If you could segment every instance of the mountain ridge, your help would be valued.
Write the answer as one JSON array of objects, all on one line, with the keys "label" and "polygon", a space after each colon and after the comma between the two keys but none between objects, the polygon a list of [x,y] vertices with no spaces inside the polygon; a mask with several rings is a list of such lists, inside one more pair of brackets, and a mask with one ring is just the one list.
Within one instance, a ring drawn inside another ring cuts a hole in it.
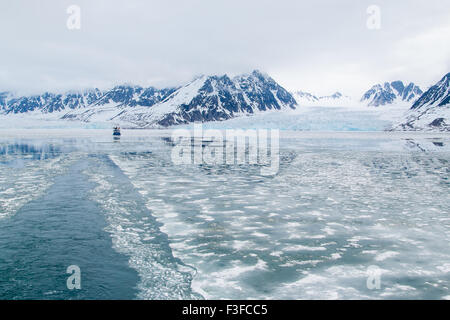
[{"label": "mountain ridge", "polygon": [[413,102],[419,98],[423,93],[420,87],[411,82],[407,86],[400,80],[390,82],[386,82],[382,85],[383,84],[376,84],[369,89],[369,90],[365,92],[360,100],[360,102],[369,106],[377,107],[382,106],[398,103],[409,103]]},{"label": "mountain ridge", "polygon": [[59,119],[85,121],[111,121],[131,123],[139,127],[166,127],[172,125],[197,121],[221,121],[243,114],[251,114],[271,110],[296,109],[297,103],[292,95],[268,75],[257,70],[250,73],[236,76],[231,78],[226,75],[200,76],[182,87],[158,89],[153,87],[144,88],[140,86],[128,85],[120,85],[104,91],[95,88],[81,91],[59,94],[46,92],[40,95],[16,97],[11,97],[9,93],[0,93],[0,110],[2,114],[38,112],[43,114],[56,113],[62,113]]},{"label": "mountain ridge", "polygon": [[450,71],[440,80],[436,84],[432,86],[418,99],[413,104],[401,123],[394,127],[394,130],[429,130],[450,131]]},{"label": "mountain ridge", "polygon": [[347,105],[353,103],[351,98],[337,91],[332,94],[323,96],[316,95],[305,91],[298,90],[298,91],[291,92],[297,102],[300,106],[342,106]]}]

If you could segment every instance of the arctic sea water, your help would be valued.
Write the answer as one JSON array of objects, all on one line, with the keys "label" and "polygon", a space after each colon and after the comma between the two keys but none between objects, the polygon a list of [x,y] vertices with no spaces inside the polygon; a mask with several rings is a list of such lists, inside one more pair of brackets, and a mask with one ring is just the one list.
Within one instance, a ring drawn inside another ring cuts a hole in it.
[{"label": "arctic sea water", "polygon": [[[174,165],[171,160],[170,131],[125,131],[120,141],[114,141],[109,130],[10,130],[1,133],[0,145],[0,299],[359,299],[410,299],[415,298],[450,299],[450,202],[449,191],[450,137],[444,134],[408,133],[315,133],[282,131],[280,143],[280,167],[276,176],[261,176],[256,165]],[[75,264],[81,269],[81,290],[68,290],[66,268]],[[370,287],[367,280],[373,267],[380,271],[380,287]]]}]

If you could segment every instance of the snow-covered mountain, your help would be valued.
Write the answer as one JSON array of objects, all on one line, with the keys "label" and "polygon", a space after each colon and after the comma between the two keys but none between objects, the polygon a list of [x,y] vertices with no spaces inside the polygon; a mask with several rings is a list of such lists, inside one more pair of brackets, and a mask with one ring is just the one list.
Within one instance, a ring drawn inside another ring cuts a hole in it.
[{"label": "snow-covered mountain", "polygon": [[41,95],[28,96],[22,97],[12,97],[6,100],[2,108],[4,113],[24,113],[37,110],[43,113],[50,113],[63,110],[85,107],[96,101],[101,96],[101,92],[97,89],[87,90],[83,92],[73,92],[65,94],[56,94],[47,92]]},{"label": "snow-covered mountain", "polygon": [[415,102],[407,113],[403,122],[398,125],[395,129],[406,130],[431,130],[450,131],[450,80],[450,73],[447,73],[441,80],[431,87]]},{"label": "snow-covered mountain", "polygon": [[70,92],[62,94],[49,93],[49,92],[39,95],[16,97],[6,92],[0,94],[0,107],[2,112],[7,114],[14,113],[26,113],[32,111],[39,111],[43,113],[49,113],[66,111],[110,104],[129,106],[151,106],[161,101],[176,89],[167,89],[159,90],[151,87],[147,88],[125,85],[115,87],[113,89],[103,92],[98,89],[90,89],[79,92]]},{"label": "snow-covered mountain", "polygon": [[292,93],[295,99],[300,106],[347,106],[352,103],[352,99],[349,97],[344,95],[339,92],[336,92],[330,95],[324,96],[320,96],[312,94],[307,92],[301,91],[297,91]]},{"label": "snow-covered mountain", "polygon": [[336,92],[331,95],[319,97],[319,101],[321,105],[326,106],[347,106],[353,103],[352,99],[348,96],[344,95],[339,92]]},{"label": "snow-covered mountain", "polygon": [[157,126],[167,126],[197,121],[201,122],[226,120],[244,114],[253,114],[258,112],[270,110],[295,109],[297,104],[292,95],[279,85],[269,76],[258,71],[254,71],[250,74],[242,75],[231,78],[226,75],[220,76],[203,76],[174,92],[162,102],[150,108],[142,108],[135,110],[127,110],[118,116],[120,120],[132,123],[140,127]]},{"label": "snow-covered mountain", "polygon": [[315,105],[319,100],[317,96],[307,92],[301,91],[295,91],[297,92],[292,92],[292,94],[299,105]]},{"label": "snow-covered mountain", "polygon": [[8,100],[10,97],[10,93],[8,92],[0,92],[0,110],[2,110],[6,104]]},{"label": "snow-covered mountain", "polygon": [[62,94],[47,93],[25,97],[11,97],[6,93],[0,93],[0,111],[4,114],[37,112],[44,115],[58,112],[58,117],[67,120],[75,120],[88,122],[99,121],[110,121],[128,124],[139,127],[166,127],[172,125],[198,121],[202,122],[226,120],[242,114],[250,114],[271,110],[284,110],[295,109],[297,103],[290,93],[283,88],[267,75],[258,71],[252,73],[231,78],[226,75],[220,76],[201,76],[183,87],[177,88],[160,89],[126,85],[118,86],[110,90],[104,91],[93,89],[78,92]]},{"label": "snow-covered mountain", "polygon": [[385,82],[383,85],[379,84],[375,85],[362,96],[361,101],[364,104],[368,106],[372,106],[376,107],[385,105],[396,104],[407,104],[412,103],[418,99],[423,93],[421,89],[416,85],[412,82],[405,86],[403,82],[398,80],[398,81],[389,82]]},{"label": "snow-covered mountain", "polygon": [[127,85],[120,85],[122,86],[117,86],[103,93],[103,95],[96,101],[89,106],[101,106],[109,104],[115,104],[119,106],[127,106],[131,107],[140,106],[149,107],[162,101],[177,89],[176,88],[158,89],[152,87],[144,88],[139,86]]}]

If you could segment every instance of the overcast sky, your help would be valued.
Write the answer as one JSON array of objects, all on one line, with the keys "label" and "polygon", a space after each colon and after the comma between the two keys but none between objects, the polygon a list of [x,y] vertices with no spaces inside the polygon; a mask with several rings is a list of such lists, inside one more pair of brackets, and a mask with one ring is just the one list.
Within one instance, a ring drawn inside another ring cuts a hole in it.
[{"label": "overcast sky", "polygon": [[[311,0],[307,1],[293,0],[126,0],[121,1],[103,0],[0,0],[0,91],[13,90],[20,93],[33,93],[45,90],[54,91],[92,87],[106,88],[115,84],[128,83],[161,87],[181,84],[200,74],[236,74],[258,69],[266,72],[289,90],[302,90],[320,94],[327,94],[338,90],[346,94],[358,97],[374,83],[399,79],[414,82],[426,88],[450,71],[450,0],[370,0]],[[68,17],[67,8],[74,4],[81,8],[81,29],[69,30],[66,25]],[[367,8],[374,4],[381,9],[380,29],[369,29]]]}]

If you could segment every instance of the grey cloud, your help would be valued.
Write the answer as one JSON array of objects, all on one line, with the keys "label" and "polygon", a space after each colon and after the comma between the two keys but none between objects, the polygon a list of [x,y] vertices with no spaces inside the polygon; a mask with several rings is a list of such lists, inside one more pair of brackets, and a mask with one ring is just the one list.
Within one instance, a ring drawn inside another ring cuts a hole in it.
[{"label": "grey cloud", "polygon": [[[4,0],[0,5],[1,48],[0,53],[0,91],[7,90],[31,91],[58,90],[96,86],[105,87],[120,83],[163,86],[180,84],[199,74],[222,73],[236,74],[257,68],[266,71],[289,89],[301,89],[323,94],[340,89],[349,94],[357,94],[375,82],[398,78],[426,85],[448,72],[450,49],[446,32],[450,19],[450,3],[444,0],[420,1],[416,0],[392,1],[375,1],[381,8],[381,30],[368,30],[366,26],[366,9],[373,1],[328,0],[324,1],[211,0],[105,1],[59,1],[53,0],[21,1]],[[71,3],[81,7],[81,29],[71,31],[66,28],[67,8]],[[439,48],[439,52],[409,49],[420,48],[422,44]]]}]

